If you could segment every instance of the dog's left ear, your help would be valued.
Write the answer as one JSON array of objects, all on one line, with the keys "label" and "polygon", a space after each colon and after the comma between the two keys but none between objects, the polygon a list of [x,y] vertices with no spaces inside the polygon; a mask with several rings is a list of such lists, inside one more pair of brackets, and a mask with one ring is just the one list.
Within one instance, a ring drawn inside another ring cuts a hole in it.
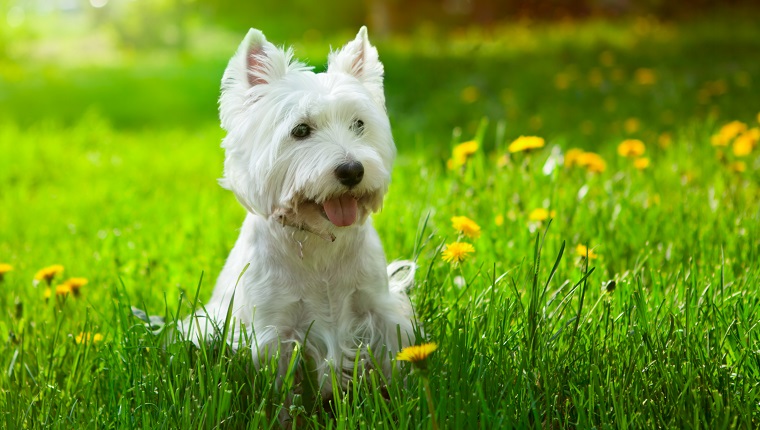
[{"label": "dog's left ear", "polygon": [[384,70],[382,63],[379,61],[377,49],[371,45],[368,38],[366,26],[362,26],[355,39],[349,42],[342,48],[338,51],[331,52],[328,58],[328,73],[340,72],[349,74],[357,78],[370,92],[378,103],[384,106],[383,78]]}]

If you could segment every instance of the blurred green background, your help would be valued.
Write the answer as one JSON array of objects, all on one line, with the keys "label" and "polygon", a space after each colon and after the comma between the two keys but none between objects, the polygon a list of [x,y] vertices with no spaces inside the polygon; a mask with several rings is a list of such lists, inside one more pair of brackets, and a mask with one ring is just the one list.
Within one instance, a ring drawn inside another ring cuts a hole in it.
[{"label": "blurred green background", "polygon": [[745,113],[746,97],[758,98],[758,12],[751,1],[722,2],[702,0],[694,2],[602,0],[566,1],[431,0],[425,1],[378,0],[314,2],[305,0],[248,2],[188,0],[0,0],[0,120],[26,126],[46,121],[74,124],[87,112],[102,117],[117,129],[187,126],[216,122],[216,103],[221,75],[227,60],[249,27],[260,28],[275,44],[295,46],[296,56],[321,69],[329,51],[351,39],[360,25],[366,24],[385,64],[388,106],[399,146],[408,148],[424,134],[427,147],[450,143],[452,130],[460,126],[464,134],[473,134],[482,116],[506,123],[510,135],[551,133],[547,138],[595,147],[604,135],[616,140],[631,128],[652,139],[689,119],[732,118]]}]

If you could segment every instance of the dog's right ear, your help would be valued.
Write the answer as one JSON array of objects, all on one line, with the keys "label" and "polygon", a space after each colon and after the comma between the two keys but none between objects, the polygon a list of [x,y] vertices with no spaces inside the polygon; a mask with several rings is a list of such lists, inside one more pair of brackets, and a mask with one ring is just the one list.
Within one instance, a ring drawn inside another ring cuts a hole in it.
[{"label": "dog's right ear", "polygon": [[225,71],[222,88],[236,86],[248,88],[258,85],[270,83],[283,77],[287,71],[292,56],[291,52],[285,52],[267,41],[263,33],[256,29],[250,29],[230,61]]},{"label": "dog's right ear", "polygon": [[254,29],[250,29],[237,51],[234,58],[245,67],[245,78],[251,87],[257,85],[270,83],[283,77],[287,71],[291,55],[282,51],[266,40],[265,36],[261,31]]},{"label": "dog's right ear", "polygon": [[234,122],[234,118],[248,105],[261,95],[252,94],[250,90],[255,87],[260,87],[282,78],[289,70],[292,57],[292,50],[284,51],[267,41],[263,33],[255,29],[250,29],[229,62],[222,79],[220,103],[220,114],[223,127],[229,131],[228,122]]}]

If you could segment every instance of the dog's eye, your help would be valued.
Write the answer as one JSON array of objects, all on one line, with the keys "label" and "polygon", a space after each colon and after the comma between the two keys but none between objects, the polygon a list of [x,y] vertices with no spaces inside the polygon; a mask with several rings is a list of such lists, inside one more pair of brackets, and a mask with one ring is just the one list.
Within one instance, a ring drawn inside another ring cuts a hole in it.
[{"label": "dog's eye", "polygon": [[352,131],[353,131],[357,134],[361,134],[364,130],[364,123],[362,120],[358,119],[356,120],[355,120],[351,126]]},{"label": "dog's eye", "polygon": [[308,124],[302,123],[297,125],[292,129],[291,134],[294,138],[301,139],[308,137],[311,133],[311,128]]}]

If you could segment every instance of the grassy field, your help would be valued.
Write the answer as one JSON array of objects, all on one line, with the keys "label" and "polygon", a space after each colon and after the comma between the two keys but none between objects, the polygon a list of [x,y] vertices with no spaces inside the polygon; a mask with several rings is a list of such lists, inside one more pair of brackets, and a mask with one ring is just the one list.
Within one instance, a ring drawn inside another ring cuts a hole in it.
[{"label": "grassy field", "polygon": [[[420,320],[437,349],[427,360],[433,407],[428,407],[420,373],[400,361],[390,382],[374,372],[361,378],[326,408],[304,395],[287,412],[313,428],[433,428],[433,415],[440,428],[758,428],[760,422],[760,137],[760,34],[758,15],[725,14],[676,24],[647,19],[546,25],[526,23],[446,34],[433,28],[378,43],[387,72],[387,100],[400,155],[383,211],[373,218],[389,259],[415,258],[420,266],[411,296]],[[124,57],[105,65],[9,61],[0,69],[0,263],[12,266],[0,280],[0,428],[273,428],[293,382],[276,389],[274,367],[253,371],[248,353],[233,353],[223,345],[194,346],[181,342],[168,345],[131,314],[131,304],[171,320],[189,314],[196,295],[206,301],[245,215],[233,196],[216,185],[223,161],[215,109],[219,77],[239,35],[221,34],[222,47],[185,57]],[[318,67],[337,40],[292,41]],[[457,266],[443,260],[442,251],[456,241],[471,244],[475,251]],[[542,137],[543,147],[512,152],[509,146],[521,135]],[[480,227],[480,234],[462,235],[451,223],[456,216],[466,216]],[[50,282],[32,282],[38,270],[58,263],[65,269]],[[71,278],[87,278],[75,296],[63,281]]]}]

